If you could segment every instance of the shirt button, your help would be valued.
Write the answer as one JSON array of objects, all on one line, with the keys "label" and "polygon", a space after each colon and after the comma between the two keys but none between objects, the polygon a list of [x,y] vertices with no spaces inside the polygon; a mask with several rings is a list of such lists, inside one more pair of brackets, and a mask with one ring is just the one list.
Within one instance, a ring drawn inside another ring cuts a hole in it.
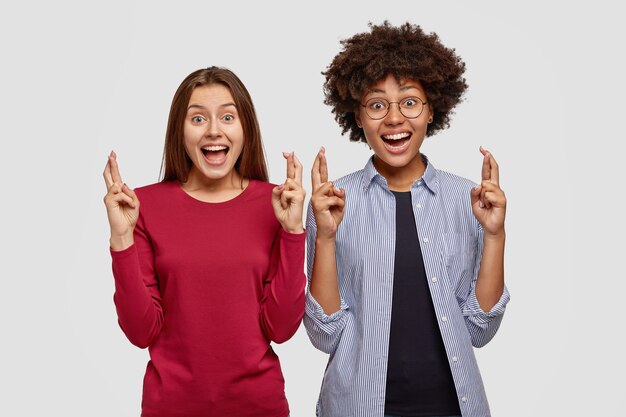
[{"label": "shirt button", "polygon": [[446,316],[442,316],[441,319],[443,322],[447,322],[447,320],[448,320]]},{"label": "shirt button", "polygon": [[423,242],[428,243],[429,241],[429,240],[426,236],[424,239],[423,237]]},{"label": "shirt button", "polygon": [[452,358],[453,363],[454,362],[458,362],[458,357],[454,356]]},{"label": "shirt button", "polygon": [[463,396],[461,399],[462,402],[465,403],[467,402],[467,397]]},{"label": "shirt button", "polygon": [[438,281],[437,277],[432,277],[432,279],[431,279],[433,283],[436,283]]},{"label": "shirt button", "polygon": [[417,203],[416,205],[416,209],[417,207],[418,209],[423,207],[422,206],[420,203]]}]

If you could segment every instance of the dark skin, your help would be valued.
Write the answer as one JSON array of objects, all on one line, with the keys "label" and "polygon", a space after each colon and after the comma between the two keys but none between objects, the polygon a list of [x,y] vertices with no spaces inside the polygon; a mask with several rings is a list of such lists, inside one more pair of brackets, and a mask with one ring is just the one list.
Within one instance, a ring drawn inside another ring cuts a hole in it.
[{"label": "dark skin", "polygon": [[316,252],[310,286],[311,295],[317,300],[327,315],[340,310],[340,301],[336,263],[336,253],[335,236],[343,216],[345,204],[345,191],[334,187],[333,183],[328,181],[328,172],[325,149],[321,148],[317,155],[311,172],[312,190],[311,202],[314,212],[317,229],[315,246]]},{"label": "dark skin", "polygon": [[[390,189],[396,191],[409,191],[412,183],[422,176],[426,167],[421,158],[420,148],[425,136],[427,126],[433,115],[430,109],[416,118],[406,118],[394,105],[383,119],[372,120],[361,106],[356,111],[356,119],[375,155],[374,164],[378,171],[386,179]],[[480,184],[471,191],[470,196],[473,214],[484,229],[482,258],[476,285],[476,297],[481,308],[487,312],[498,302],[504,289],[504,262],[506,197],[499,186],[499,167],[491,154],[481,146],[480,151],[483,156]],[[326,157],[323,147],[316,158],[312,171],[312,182],[313,192],[311,200],[317,226],[316,253],[312,270],[310,291],[327,315],[340,310],[340,299],[336,261],[335,236],[342,218],[345,204],[345,191],[336,189],[329,181]],[[377,95],[391,102],[397,102],[406,94],[415,95],[426,94],[417,80],[397,80],[393,77],[386,77],[363,92],[362,100]],[[382,138],[400,134],[408,135],[409,139],[396,142],[391,146]]]}]

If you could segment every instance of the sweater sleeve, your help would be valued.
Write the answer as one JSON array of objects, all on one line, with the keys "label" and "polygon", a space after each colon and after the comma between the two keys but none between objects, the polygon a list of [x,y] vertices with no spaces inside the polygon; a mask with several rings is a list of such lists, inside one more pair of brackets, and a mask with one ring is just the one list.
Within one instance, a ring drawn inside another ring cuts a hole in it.
[{"label": "sweater sleeve", "polygon": [[284,231],[281,226],[278,233],[272,249],[270,269],[268,276],[264,282],[263,295],[260,308],[260,319],[262,328],[268,339],[277,343],[283,343],[292,337],[298,329],[304,314],[304,289],[306,280],[304,272],[304,249],[306,233],[294,234]]},{"label": "sweater sleeve", "polygon": [[163,314],[160,293],[154,265],[154,252],[144,227],[143,218],[140,213],[138,221],[134,231],[134,244],[121,251],[110,250],[112,258],[112,266],[115,284],[114,301],[120,326],[130,342],[141,348],[145,348],[151,345],[160,332],[163,324]]}]

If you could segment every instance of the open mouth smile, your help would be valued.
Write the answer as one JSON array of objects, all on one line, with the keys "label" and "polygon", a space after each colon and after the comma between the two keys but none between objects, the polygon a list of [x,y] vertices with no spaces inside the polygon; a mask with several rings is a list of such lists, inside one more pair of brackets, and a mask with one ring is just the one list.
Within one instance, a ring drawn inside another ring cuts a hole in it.
[{"label": "open mouth smile", "polygon": [[411,133],[407,132],[398,133],[385,135],[381,135],[382,140],[385,147],[389,152],[394,153],[401,153],[405,151],[408,147],[410,143],[412,137]]},{"label": "open mouth smile", "polygon": [[207,145],[200,148],[207,163],[211,165],[221,165],[226,161],[227,155],[230,149],[227,145]]}]

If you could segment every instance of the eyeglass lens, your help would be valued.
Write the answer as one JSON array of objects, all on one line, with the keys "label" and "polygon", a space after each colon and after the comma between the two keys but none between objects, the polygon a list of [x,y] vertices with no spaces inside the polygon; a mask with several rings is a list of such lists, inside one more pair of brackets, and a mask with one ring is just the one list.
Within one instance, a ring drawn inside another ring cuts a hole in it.
[{"label": "eyeglass lens", "polygon": [[422,113],[424,105],[423,101],[416,97],[407,97],[398,102],[389,102],[385,99],[381,98],[372,98],[365,103],[366,114],[373,119],[382,119],[388,114],[391,104],[397,104],[402,115],[408,118],[417,118]]}]

